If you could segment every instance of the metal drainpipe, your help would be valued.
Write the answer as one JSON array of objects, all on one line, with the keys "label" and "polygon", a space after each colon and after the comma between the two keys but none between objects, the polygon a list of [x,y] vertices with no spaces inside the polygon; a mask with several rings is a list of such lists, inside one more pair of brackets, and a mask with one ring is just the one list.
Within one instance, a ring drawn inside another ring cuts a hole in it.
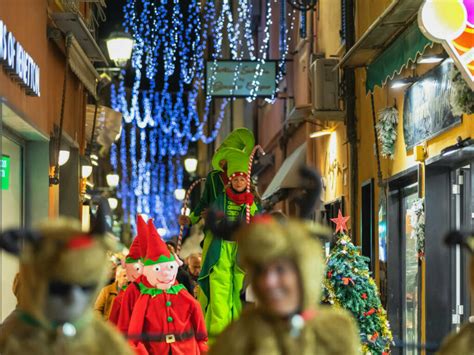
[{"label": "metal drainpipe", "polygon": [[[344,68],[345,90],[345,100],[347,116],[347,133],[350,146],[350,192],[351,206],[350,210],[352,217],[351,221],[352,229],[352,238],[356,242],[358,233],[358,218],[357,214],[358,196],[358,153],[357,120],[355,112],[356,107],[355,86],[355,70],[352,68]],[[346,52],[355,44],[354,5],[354,0],[346,0],[346,14],[345,18],[346,36],[345,42]]]}]

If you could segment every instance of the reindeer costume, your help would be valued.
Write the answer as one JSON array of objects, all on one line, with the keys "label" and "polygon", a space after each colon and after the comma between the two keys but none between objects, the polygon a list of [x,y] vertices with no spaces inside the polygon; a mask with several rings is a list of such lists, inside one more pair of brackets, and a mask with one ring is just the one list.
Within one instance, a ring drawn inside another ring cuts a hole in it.
[{"label": "reindeer costume", "polygon": [[0,328],[0,353],[6,355],[32,354],[39,355],[53,355],[102,354],[106,348],[109,353],[128,355],[132,353],[125,340],[111,326],[94,314],[92,304],[98,292],[106,281],[108,261],[106,252],[113,247],[113,242],[105,237],[105,222],[101,217],[97,228],[89,233],[83,232],[79,222],[70,218],[60,218],[54,221],[47,221],[36,231],[10,231],[0,235],[0,246],[7,251],[20,256],[20,296],[17,309],[9,315]]}]

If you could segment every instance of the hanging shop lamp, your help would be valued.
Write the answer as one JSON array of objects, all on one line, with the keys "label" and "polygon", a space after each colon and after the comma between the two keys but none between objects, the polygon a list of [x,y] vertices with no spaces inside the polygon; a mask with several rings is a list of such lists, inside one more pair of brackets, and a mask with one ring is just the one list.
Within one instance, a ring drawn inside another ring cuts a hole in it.
[{"label": "hanging shop lamp", "polygon": [[106,41],[107,51],[108,49],[109,58],[119,67],[125,67],[126,64],[131,57],[134,42],[132,37],[128,34],[123,32],[113,32],[110,36]]},{"label": "hanging shop lamp", "polygon": [[114,188],[118,186],[120,179],[119,175],[116,173],[109,173],[108,175],[107,173],[106,180],[109,187]]}]

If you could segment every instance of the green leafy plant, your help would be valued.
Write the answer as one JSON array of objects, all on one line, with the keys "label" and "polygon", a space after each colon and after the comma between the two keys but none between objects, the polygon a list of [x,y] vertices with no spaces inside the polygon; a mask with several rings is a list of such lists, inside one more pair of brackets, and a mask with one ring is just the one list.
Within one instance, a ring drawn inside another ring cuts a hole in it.
[{"label": "green leafy plant", "polygon": [[474,92],[469,86],[464,79],[461,74],[457,69],[453,67],[451,74],[452,85],[451,89],[450,100],[450,104],[452,109],[452,113],[456,116],[459,116],[463,114],[474,114]]},{"label": "green leafy plant", "polygon": [[378,121],[376,125],[378,139],[380,143],[381,147],[381,153],[383,157],[393,159],[395,150],[395,144],[397,137],[398,114],[398,110],[395,106],[385,108],[379,111],[378,116]]}]

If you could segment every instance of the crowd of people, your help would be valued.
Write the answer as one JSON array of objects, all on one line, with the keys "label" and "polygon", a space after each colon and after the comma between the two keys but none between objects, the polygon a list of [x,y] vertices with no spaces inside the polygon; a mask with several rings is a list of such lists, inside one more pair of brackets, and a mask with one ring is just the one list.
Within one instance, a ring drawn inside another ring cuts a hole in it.
[{"label": "crowd of people", "polygon": [[[289,218],[281,213],[263,213],[257,197],[249,187],[249,169],[255,142],[252,134],[247,129],[236,129],[220,146],[213,159],[213,170],[208,174],[202,197],[189,216],[179,216],[180,224],[190,226],[205,221],[202,251],[180,256],[181,246],[161,238],[152,220],[145,221],[141,215],[137,216],[136,233],[127,255],[115,257],[111,266],[105,254],[114,248],[105,231],[103,218],[99,215],[90,232],[83,232],[79,224],[67,218],[48,223],[36,231],[12,231],[0,235],[0,247],[20,256],[20,273],[14,286],[19,301],[17,308],[0,327],[0,354],[106,354],[172,355],[202,354],[221,355],[360,354],[363,350],[360,329],[353,314],[341,307],[321,304],[323,279],[327,276],[321,239],[328,238],[327,230],[305,220],[319,200],[318,175],[313,173],[314,181],[303,187],[304,194],[299,200],[300,218]],[[474,349],[472,326],[468,326],[457,336],[449,339],[441,352],[448,354],[453,349],[467,354]],[[375,342],[382,335],[377,333],[368,340]],[[363,313],[367,317],[380,310]]]}]

